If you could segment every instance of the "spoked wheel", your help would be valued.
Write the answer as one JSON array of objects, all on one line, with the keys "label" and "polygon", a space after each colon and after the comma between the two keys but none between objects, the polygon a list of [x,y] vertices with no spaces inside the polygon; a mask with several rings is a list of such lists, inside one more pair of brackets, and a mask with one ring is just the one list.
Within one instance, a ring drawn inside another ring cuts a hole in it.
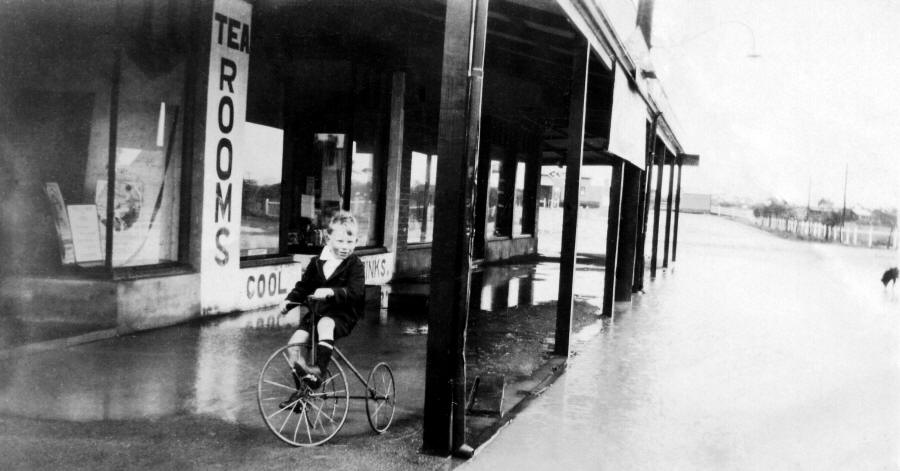
[{"label": "spoked wheel", "polygon": [[290,351],[301,348],[309,349],[307,345],[291,344],[276,350],[269,358],[263,367],[258,380],[258,402],[260,413],[268,428],[281,440],[293,446],[316,446],[329,440],[337,433],[345,422],[349,405],[349,390],[344,370],[337,358],[333,358],[329,367],[322,376],[322,384],[317,387],[300,380],[293,371]]},{"label": "spoked wheel", "polygon": [[381,362],[372,369],[368,378],[368,390],[366,396],[366,409],[369,422],[372,429],[379,433],[383,433],[387,430],[391,423],[394,415],[396,400],[396,396],[394,379],[391,368],[385,363]]}]

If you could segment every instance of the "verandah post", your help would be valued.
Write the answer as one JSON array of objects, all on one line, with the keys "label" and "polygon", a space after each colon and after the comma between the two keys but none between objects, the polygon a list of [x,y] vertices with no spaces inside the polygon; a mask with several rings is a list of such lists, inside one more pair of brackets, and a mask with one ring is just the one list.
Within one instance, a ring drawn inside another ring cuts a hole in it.
[{"label": "verandah post", "polygon": [[655,164],[658,164],[654,206],[654,220],[652,240],[651,263],[650,273],[652,278],[656,277],[657,263],[659,230],[662,190],[662,182],[666,150],[661,141],[656,140],[656,149],[654,153]]},{"label": "verandah post", "polygon": [[563,227],[560,256],[560,271],[554,351],[555,355],[568,356],[573,304],[573,284],[576,261],[576,228],[578,219],[580,176],[583,155],[584,133],[590,52],[590,47],[586,40],[582,39],[581,47],[574,56],[568,122],[568,135],[569,139],[567,152],[563,220]]},{"label": "verandah post", "polygon": [[665,224],[664,247],[663,266],[664,268],[668,267],[669,245],[672,219],[673,199],[674,171],[675,163],[674,158],[669,163],[669,167],[668,190],[667,197],[666,220]]},{"label": "verandah post", "polygon": [[639,226],[641,222],[640,208],[642,169],[625,162],[623,173],[621,198],[620,231],[618,254],[618,259],[616,270],[615,302],[627,302],[631,300],[635,266],[635,253],[639,236]]},{"label": "verandah post", "polygon": [[681,155],[677,159],[678,172],[677,183],[677,189],[675,199],[674,227],[673,230],[672,257],[672,262],[676,261],[677,247],[678,234],[680,210],[681,191],[682,169],[683,168]]},{"label": "verandah post", "polygon": [[435,190],[435,211],[430,278],[429,329],[427,344],[423,440],[422,451],[446,456],[452,452],[466,453],[465,414],[466,401],[465,348],[474,230],[475,172],[477,167],[483,81],[484,50],[487,22],[488,0],[447,1],[442,72],[438,144],[438,160]]},{"label": "verandah post", "polygon": [[635,252],[635,259],[634,282],[632,288],[633,292],[638,292],[643,290],[646,245],[648,220],[650,209],[649,205],[652,183],[654,160],[655,138],[657,125],[660,114],[656,113],[648,127],[646,139],[645,171],[641,181],[641,212],[638,245]]},{"label": "verandah post", "polygon": [[620,240],[621,207],[622,197],[624,162],[618,159],[612,166],[609,202],[606,248],[604,284],[604,293],[602,303],[602,315],[607,316],[612,316],[614,312],[614,307],[616,287],[618,252]]}]

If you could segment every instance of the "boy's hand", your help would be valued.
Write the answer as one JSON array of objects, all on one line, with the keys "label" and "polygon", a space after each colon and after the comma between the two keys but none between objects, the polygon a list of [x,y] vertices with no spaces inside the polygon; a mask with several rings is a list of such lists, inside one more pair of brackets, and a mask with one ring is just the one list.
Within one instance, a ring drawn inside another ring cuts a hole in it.
[{"label": "boy's hand", "polygon": [[280,309],[280,314],[284,315],[285,314],[291,309],[297,306],[299,304],[293,301],[285,300],[281,302]]},{"label": "boy's hand", "polygon": [[311,298],[316,299],[323,300],[321,299],[326,299],[334,295],[334,291],[330,288],[318,288],[311,296]]}]

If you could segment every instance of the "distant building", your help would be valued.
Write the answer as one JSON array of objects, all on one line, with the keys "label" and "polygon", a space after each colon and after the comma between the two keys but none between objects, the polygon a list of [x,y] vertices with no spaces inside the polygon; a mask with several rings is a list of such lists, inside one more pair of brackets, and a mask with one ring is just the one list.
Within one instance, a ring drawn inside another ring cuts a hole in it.
[{"label": "distant building", "polygon": [[679,208],[680,212],[691,213],[708,213],[711,211],[712,203],[712,198],[710,194],[701,194],[683,193],[681,196]]},{"label": "distant building", "polygon": [[[558,207],[563,203],[565,196],[565,172],[554,168],[546,168],[542,169],[539,195],[539,204],[543,207]],[[580,178],[579,201],[580,206],[585,207],[596,208],[608,206],[610,180],[604,179],[597,184],[594,178],[584,176]]]}]

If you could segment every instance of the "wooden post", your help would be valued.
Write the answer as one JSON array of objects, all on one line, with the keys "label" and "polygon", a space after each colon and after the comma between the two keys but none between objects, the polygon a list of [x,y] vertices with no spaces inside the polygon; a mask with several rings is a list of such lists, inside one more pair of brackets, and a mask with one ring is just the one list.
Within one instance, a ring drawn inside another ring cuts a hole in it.
[{"label": "wooden post", "polygon": [[473,245],[473,258],[477,260],[485,258],[485,249],[487,237],[492,236],[485,233],[486,229],[487,209],[488,187],[487,183],[490,173],[490,153],[492,134],[492,125],[490,116],[483,116],[481,120],[481,132],[479,136],[479,147],[487,150],[484,154],[479,156],[479,162],[476,171],[477,172],[476,181],[485,183],[477,185],[475,200],[476,207],[475,214],[475,228],[474,226],[475,237]]},{"label": "wooden post", "polygon": [[624,165],[621,196],[620,227],[619,245],[616,269],[615,302],[626,302],[631,300],[632,289],[635,265],[635,251],[639,235],[640,215],[640,190],[643,171],[637,167],[626,163]]},{"label": "wooden post", "polygon": [[668,260],[672,212],[673,200],[674,168],[674,158],[669,165],[669,173],[667,198],[666,221],[665,225],[663,266],[664,268],[668,267]]},{"label": "wooden post", "polygon": [[617,265],[619,255],[618,251],[620,239],[620,219],[622,212],[622,195],[624,162],[619,160],[612,165],[610,191],[605,262],[604,291],[602,303],[602,315],[611,317],[614,313],[614,304],[616,291]]},{"label": "wooden post", "polygon": [[590,58],[590,47],[586,40],[582,39],[580,48],[574,57],[569,110],[568,129],[569,141],[568,145],[564,201],[563,228],[560,258],[560,271],[554,351],[555,355],[568,356],[573,304],[573,282],[576,263],[576,231],[579,203],[580,175],[583,153],[585,113],[586,109],[588,66]]},{"label": "wooden post", "polygon": [[472,259],[471,248],[474,223],[474,209],[475,171],[477,167],[488,0],[447,2],[441,89],[441,104],[439,121],[437,181],[435,187],[435,221],[432,251],[430,293],[429,314],[429,332],[427,343],[423,440],[422,451],[446,456],[452,452],[466,453],[465,432],[466,381],[465,374],[465,343]]},{"label": "wooden post", "polygon": [[675,204],[674,227],[673,232],[672,255],[672,262],[676,261],[677,244],[680,209],[681,184],[682,174],[682,163],[679,156],[678,161],[678,170],[677,187],[675,199]]},{"label": "wooden post", "polygon": [[384,246],[391,252],[396,253],[398,245],[397,237],[399,224],[399,211],[401,195],[400,189],[401,185],[401,175],[404,141],[404,102],[406,73],[402,71],[396,71],[392,73],[391,88],[391,102],[390,109],[391,117],[388,142],[388,158],[386,174],[385,217],[383,236]]},{"label": "wooden post", "polygon": [[643,290],[647,226],[649,211],[649,205],[654,162],[654,148],[656,137],[656,131],[659,114],[657,113],[654,117],[647,131],[646,141],[646,170],[642,179],[641,201],[641,224],[639,232],[640,234],[638,244],[635,255],[635,266],[634,275],[633,292],[638,292]]},{"label": "wooden post", "polygon": [[651,278],[655,278],[656,274],[657,266],[659,226],[661,204],[662,190],[662,175],[665,159],[665,154],[666,150],[662,142],[657,141],[656,149],[654,157],[658,163],[658,169],[654,206],[654,223],[652,240],[651,263]]},{"label": "wooden post", "polygon": [[638,270],[643,271],[643,255],[645,223],[645,192],[647,180],[645,170],[641,169],[639,177],[638,188],[638,198],[636,218],[636,232],[635,247],[633,253],[634,260],[632,260],[632,279],[629,284],[633,292],[637,292],[641,290],[642,286],[642,273],[638,273]]}]

